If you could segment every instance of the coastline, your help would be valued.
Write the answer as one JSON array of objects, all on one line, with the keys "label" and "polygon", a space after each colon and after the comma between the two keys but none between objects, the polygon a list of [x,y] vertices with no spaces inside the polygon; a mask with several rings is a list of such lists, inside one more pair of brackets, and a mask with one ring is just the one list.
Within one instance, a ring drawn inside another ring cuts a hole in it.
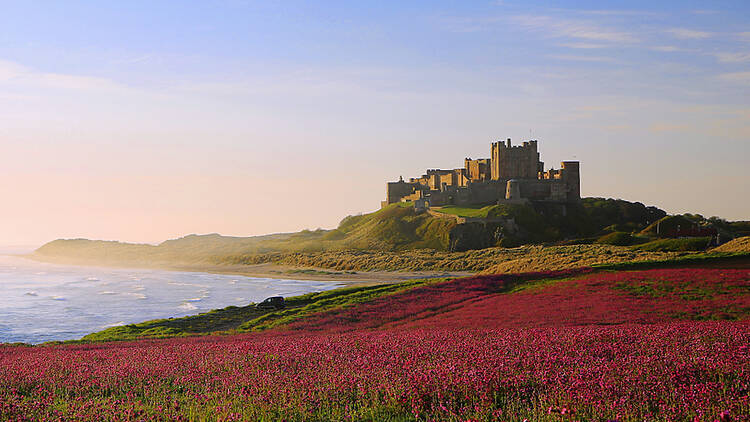
[{"label": "coastline", "polygon": [[157,265],[135,264],[131,265],[123,264],[105,264],[74,260],[56,259],[45,256],[40,256],[32,253],[18,256],[39,262],[66,265],[77,265],[110,268],[139,268],[172,271],[235,275],[258,278],[280,279],[329,282],[355,285],[370,284],[387,284],[416,279],[435,278],[457,278],[470,276],[476,274],[472,272],[448,271],[341,271],[322,268],[306,267],[299,267],[269,263],[249,265],[218,265],[196,264],[171,264]]},{"label": "coastline", "polygon": [[194,266],[177,266],[167,269],[181,271],[192,271],[221,274],[231,274],[262,278],[271,278],[294,279],[314,281],[326,281],[351,284],[371,283],[375,284],[400,282],[413,279],[440,278],[450,277],[457,278],[475,275],[469,272],[425,271],[370,271],[352,272],[313,268],[306,268],[266,263],[253,265],[215,266],[200,265]]}]

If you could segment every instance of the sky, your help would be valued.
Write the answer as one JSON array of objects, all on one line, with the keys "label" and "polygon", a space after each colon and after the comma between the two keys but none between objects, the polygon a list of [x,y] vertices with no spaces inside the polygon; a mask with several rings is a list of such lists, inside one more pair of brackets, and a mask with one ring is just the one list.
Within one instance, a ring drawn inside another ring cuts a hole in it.
[{"label": "sky", "polygon": [[747,1],[610,1],[481,1],[116,1],[0,1],[0,244],[38,245],[56,238],[89,238],[152,243],[192,233],[217,233],[239,236],[335,227],[344,216],[376,210],[385,196],[385,182],[421,175],[427,168],[461,168],[464,157],[488,158],[492,140],[538,139],[541,158],[547,168],[567,159],[581,161],[582,195],[620,198],[657,206],[671,213],[691,212],[733,220],[750,219],[750,5]]}]

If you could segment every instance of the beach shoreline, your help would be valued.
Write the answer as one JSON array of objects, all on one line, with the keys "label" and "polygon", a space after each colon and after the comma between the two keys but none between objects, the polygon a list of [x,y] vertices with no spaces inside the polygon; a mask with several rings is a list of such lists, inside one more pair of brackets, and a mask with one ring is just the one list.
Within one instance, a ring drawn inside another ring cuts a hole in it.
[{"label": "beach shoreline", "polygon": [[38,262],[65,265],[87,266],[108,268],[151,269],[184,272],[194,272],[229,275],[236,275],[257,278],[327,282],[360,285],[364,283],[375,284],[395,283],[407,280],[430,278],[457,278],[470,276],[476,274],[472,272],[448,271],[342,271],[322,268],[290,266],[272,263],[266,263],[250,265],[218,265],[196,264],[171,264],[157,265],[105,264],[83,261],[59,259],[33,254],[17,255]]}]

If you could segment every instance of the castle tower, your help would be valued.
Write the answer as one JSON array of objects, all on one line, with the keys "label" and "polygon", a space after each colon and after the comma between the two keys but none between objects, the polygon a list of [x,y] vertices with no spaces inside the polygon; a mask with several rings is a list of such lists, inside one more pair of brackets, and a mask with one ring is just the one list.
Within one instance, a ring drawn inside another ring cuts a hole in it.
[{"label": "castle tower", "polygon": [[577,161],[563,161],[561,164],[562,179],[566,186],[567,190],[567,200],[570,202],[575,202],[580,200],[580,163]]},{"label": "castle tower", "polygon": [[539,161],[540,156],[537,150],[537,141],[533,140],[529,141],[524,141],[521,146],[513,146],[509,137],[505,142],[500,141],[492,143],[491,150],[491,179],[495,180],[520,179],[537,179],[540,171],[543,171],[543,163]]}]

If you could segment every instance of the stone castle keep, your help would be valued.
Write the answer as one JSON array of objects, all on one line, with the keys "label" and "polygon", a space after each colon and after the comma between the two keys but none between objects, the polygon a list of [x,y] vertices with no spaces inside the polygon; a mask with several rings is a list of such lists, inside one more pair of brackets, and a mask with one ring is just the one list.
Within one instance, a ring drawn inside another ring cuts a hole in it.
[{"label": "stone castle keep", "polygon": [[504,142],[500,141],[491,143],[491,158],[479,159],[465,158],[464,167],[450,170],[430,169],[422,177],[387,183],[387,199],[382,202],[383,206],[394,203],[412,201],[417,208],[448,205],[475,205],[497,203],[526,203],[530,201],[543,201],[563,203],[580,201],[580,178],[578,161],[563,161],[559,170],[551,169],[545,172],[537,148],[538,144],[536,140],[524,141],[520,146],[513,146],[510,138]]}]

